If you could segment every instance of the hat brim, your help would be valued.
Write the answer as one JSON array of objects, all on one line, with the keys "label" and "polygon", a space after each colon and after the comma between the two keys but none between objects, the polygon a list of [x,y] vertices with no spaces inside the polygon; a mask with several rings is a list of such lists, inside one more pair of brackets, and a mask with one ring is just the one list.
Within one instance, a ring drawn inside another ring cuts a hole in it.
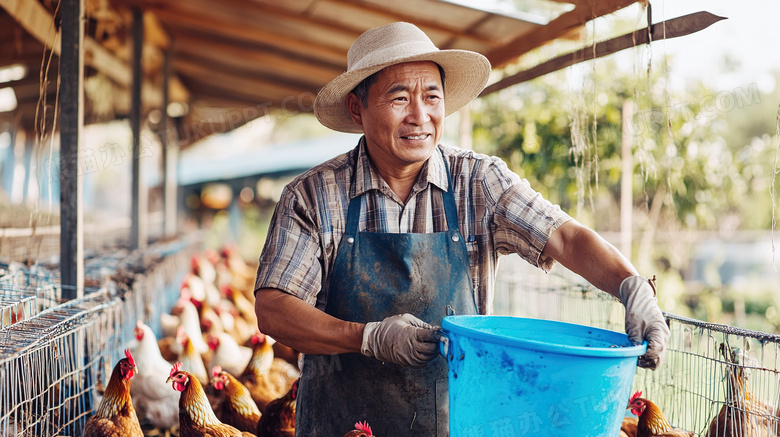
[{"label": "hat brim", "polygon": [[347,109],[345,102],[347,96],[358,84],[371,75],[389,66],[406,62],[427,61],[435,62],[442,67],[446,75],[444,87],[445,116],[454,113],[478,96],[487,83],[491,69],[490,63],[483,55],[471,51],[451,49],[437,51],[406,57],[397,58],[384,63],[343,73],[324,86],[319,92],[314,103],[314,112],[319,121],[325,126],[337,131],[351,133],[363,133],[362,127],[354,123]]}]

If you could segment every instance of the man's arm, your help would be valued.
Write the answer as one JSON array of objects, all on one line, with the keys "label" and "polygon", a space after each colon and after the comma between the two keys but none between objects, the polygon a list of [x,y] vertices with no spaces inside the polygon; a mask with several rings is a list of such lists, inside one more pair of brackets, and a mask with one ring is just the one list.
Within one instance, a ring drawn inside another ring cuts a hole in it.
[{"label": "man's arm", "polygon": [[428,324],[410,314],[400,314],[387,317],[381,321],[370,322],[366,324],[345,321],[331,316],[296,297],[277,289],[265,288],[257,291],[256,295],[255,310],[258,317],[258,327],[262,332],[303,353],[314,354],[359,353],[385,362],[390,362],[406,366],[423,366],[438,355],[440,334],[439,329]]},{"label": "man's arm", "polygon": [[258,326],[261,332],[269,335],[282,343],[303,353],[316,354],[360,353],[365,324],[344,321],[331,316],[324,312],[319,310],[298,298],[278,289],[266,288],[257,290],[255,301],[255,311],[258,317]]},{"label": "man's arm", "polygon": [[663,358],[670,333],[656,299],[654,286],[645,278],[637,274],[635,269],[627,259],[613,246],[593,231],[571,219],[559,227],[551,234],[543,252],[574,272],[580,275],[597,287],[619,298],[626,308],[625,326],[629,339],[636,344],[647,341],[648,345],[646,354],[639,358],[639,366],[654,369],[659,365]]},{"label": "man's arm", "polygon": [[623,280],[630,276],[638,275],[635,269],[627,259],[611,244],[605,240],[595,232],[574,220],[570,220],[557,228],[550,236],[542,253],[554,259],[565,267],[581,276],[598,288],[608,292],[614,296],[620,299],[620,287]]}]

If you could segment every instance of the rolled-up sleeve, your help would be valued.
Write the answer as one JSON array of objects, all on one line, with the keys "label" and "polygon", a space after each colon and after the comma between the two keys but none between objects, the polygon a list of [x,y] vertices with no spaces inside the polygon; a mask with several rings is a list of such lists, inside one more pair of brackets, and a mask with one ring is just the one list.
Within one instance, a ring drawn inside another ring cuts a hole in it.
[{"label": "rolled-up sleeve", "polygon": [[484,179],[483,188],[486,192],[486,197],[492,198],[495,207],[491,226],[495,249],[500,255],[516,253],[532,265],[539,267],[546,271],[550,270],[554,263],[553,259],[543,254],[543,250],[551,234],[561,225],[572,218],[558,207],[543,198],[541,194],[534,190],[527,181],[508,169],[503,161],[496,159]]},{"label": "rolled-up sleeve", "polygon": [[288,186],[284,190],[273,216],[265,245],[260,257],[255,289],[255,293],[262,288],[272,288],[284,291],[314,305],[321,286],[322,266],[319,239],[311,210],[301,196],[295,189]]}]

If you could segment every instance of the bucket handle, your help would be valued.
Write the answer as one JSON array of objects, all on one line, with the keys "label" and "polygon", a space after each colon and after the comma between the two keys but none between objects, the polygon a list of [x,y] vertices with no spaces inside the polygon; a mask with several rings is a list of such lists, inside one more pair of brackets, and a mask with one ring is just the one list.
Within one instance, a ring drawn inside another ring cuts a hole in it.
[{"label": "bucket handle", "polygon": [[442,330],[441,332],[440,330],[441,335],[439,345],[439,350],[442,356],[446,358],[448,353],[449,347],[449,339],[446,332]]}]

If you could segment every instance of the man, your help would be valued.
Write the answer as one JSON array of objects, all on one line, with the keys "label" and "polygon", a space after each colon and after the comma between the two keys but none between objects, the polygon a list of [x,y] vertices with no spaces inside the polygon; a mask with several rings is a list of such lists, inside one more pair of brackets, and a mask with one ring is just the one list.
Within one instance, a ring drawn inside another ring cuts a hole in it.
[{"label": "man", "polygon": [[443,119],[476,97],[486,84],[491,65],[481,54],[458,50],[438,50],[423,32],[409,23],[396,23],[364,32],[348,51],[348,70],[324,87],[315,100],[315,114],[324,125],[338,131],[364,133],[356,148],[306,172],[287,186],[276,210],[260,260],[256,288],[256,309],[260,330],[305,354],[298,396],[297,436],[341,436],[356,420],[366,420],[380,436],[447,436],[446,385],[447,365],[438,355],[439,325],[445,314],[489,314],[497,256],[513,252],[547,271],[557,261],[623,301],[627,308],[626,327],[632,342],[649,341],[648,353],[639,360],[642,366],[654,368],[660,363],[669,333],[655,299],[654,287],[612,246],[541,197],[498,159],[439,144]]}]

